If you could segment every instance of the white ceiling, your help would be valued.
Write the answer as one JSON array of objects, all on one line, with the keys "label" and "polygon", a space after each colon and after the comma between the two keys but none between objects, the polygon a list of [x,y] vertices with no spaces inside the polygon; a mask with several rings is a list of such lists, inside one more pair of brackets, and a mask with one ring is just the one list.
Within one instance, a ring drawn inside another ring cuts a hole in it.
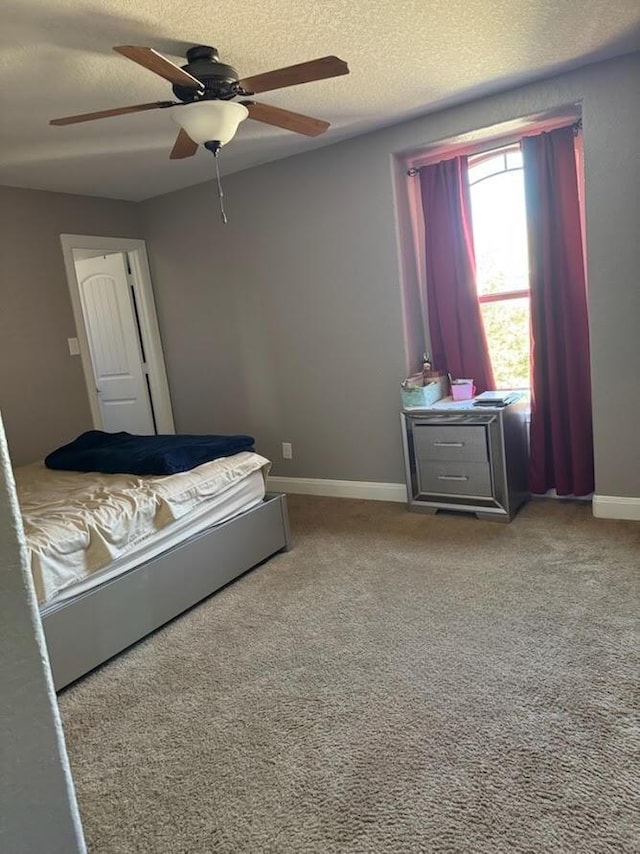
[{"label": "white ceiling", "polygon": [[49,118],[171,98],[170,84],[111,50],[114,44],[137,44],[152,47],[182,65],[185,49],[193,44],[211,44],[243,77],[333,53],[349,63],[351,75],[263,94],[259,100],[330,121],[333,125],[323,137],[311,139],[248,120],[242,124],[235,139],[223,150],[222,171],[226,173],[300,152],[512,85],[640,48],[640,3],[636,0],[380,0],[245,0],[241,3],[222,0],[5,0],[0,38],[0,88],[3,106],[0,133],[0,184],[135,200],[143,199],[211,178],[213,167],[212,155],[202,149],[190,160],[171,161],[167,158],[177,131],[168,109],[62,127],[48,127]]}]

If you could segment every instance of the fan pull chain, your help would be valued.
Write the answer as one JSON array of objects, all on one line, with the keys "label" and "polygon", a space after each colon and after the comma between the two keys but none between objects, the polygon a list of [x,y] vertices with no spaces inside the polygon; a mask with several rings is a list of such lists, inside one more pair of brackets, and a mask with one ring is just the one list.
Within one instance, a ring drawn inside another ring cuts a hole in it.
[{"label": "fan pull chain", "polygon": [[228,222],[224,207],[224,195],[221,180],[218,161],[218,157],[220,149],[217,149],[214,153],[218,191],[220,204],[221,218],[224,225]]}]

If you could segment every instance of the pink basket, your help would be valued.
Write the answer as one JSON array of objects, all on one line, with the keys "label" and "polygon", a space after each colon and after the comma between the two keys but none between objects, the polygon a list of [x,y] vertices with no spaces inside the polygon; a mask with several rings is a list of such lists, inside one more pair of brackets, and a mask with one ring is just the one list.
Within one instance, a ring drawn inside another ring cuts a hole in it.
[{"label": "pink basket", "polygon": [[460,401],[469,400],[474,397],[476,389],[472,379],[460,379],[451,381],[451,394],[454,401]]}]

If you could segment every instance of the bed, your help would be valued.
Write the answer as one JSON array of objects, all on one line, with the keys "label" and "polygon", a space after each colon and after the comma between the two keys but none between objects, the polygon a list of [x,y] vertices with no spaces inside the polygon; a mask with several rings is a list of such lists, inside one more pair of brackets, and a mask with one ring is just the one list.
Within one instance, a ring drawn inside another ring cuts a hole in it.
[{"label": "bed", "polygon": [[63,688],[261,562],[290,545],[285,495],[265,492],[269,461],[251,451],[245,451],[169,475],[139,475],[49,470],[42,462],[14,469],[32,572],[56,690]]}]

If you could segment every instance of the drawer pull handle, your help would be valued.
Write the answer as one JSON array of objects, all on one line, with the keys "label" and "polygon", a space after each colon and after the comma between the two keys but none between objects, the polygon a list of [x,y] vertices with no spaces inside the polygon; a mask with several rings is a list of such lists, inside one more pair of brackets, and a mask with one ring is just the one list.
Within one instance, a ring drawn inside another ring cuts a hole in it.
[{"label": "drawer pull handle", "polygon": [[439,475],[437,480],[450,481],[468,481],[470,477],[465,476],[441,475]]},{"label": "drawer pull handle", "polygon": [[433,442],[434,447],[454,447],[459,448],[464,447],[465,443],[463,442]]}]

